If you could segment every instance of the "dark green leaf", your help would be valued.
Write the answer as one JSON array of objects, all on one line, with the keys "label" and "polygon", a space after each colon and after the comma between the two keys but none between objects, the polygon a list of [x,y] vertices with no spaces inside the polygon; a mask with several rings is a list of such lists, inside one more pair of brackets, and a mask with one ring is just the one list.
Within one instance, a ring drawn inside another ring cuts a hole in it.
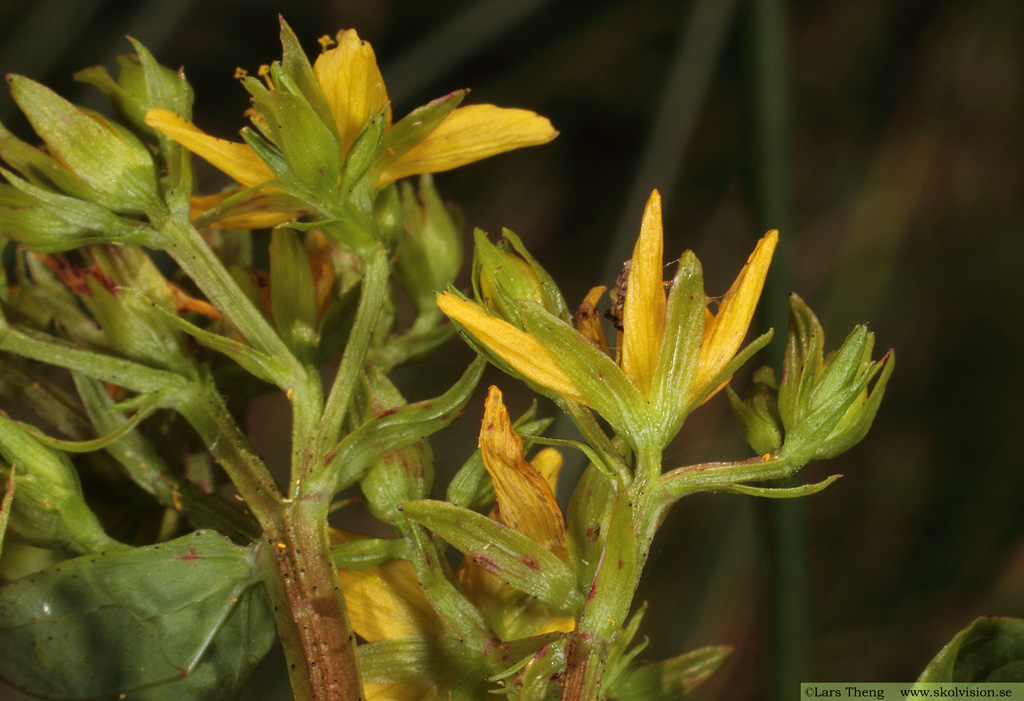
[{"label": "dark green leaf", "polygon": [[991,616],[978,618],[969,626],[955,635],[927,666],[917,682],[937,683],[952,682],[995,683],[1020,682],[1024,677],[1024,619]]},{"label": "dark green leaf", "polygon": [[0,676],[12,686],[32,694],[53,699],[115,698],[120,694],[130,694],[132,699],[220,699],[232,697],[274,641],[274,628],[265,591],[254,570],[252,553],[211,532],[199,532],[169,542],[126,552],[79,557],[0,588]]}]

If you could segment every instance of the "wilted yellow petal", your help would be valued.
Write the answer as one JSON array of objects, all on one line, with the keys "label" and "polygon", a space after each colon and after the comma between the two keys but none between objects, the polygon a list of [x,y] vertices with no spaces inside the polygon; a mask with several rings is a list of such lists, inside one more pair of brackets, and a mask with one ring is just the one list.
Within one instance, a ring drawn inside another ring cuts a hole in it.
[{"label": "wilted yellow petal", "polygon": [[[513,430],[510,417],[502,402],[502,395],[496,386],[490,386],[479,438],[479,443],[484,464],[493,481],[496,499],[498,520],[540,544],[561,558],[567,559],[566,532],[564,520],[551,488],[543,475],[524,458],[521,437]],[[548,469],[557,471],[549,454],[546,458]]]},{"label": "wilted yellow petal", "polygon": [[545,347],[529,334],[488,313],[478,305],[447,292],[442,292],[435,301],[444,313],[462,326],[482,344],[524,376],[566,398],[585,405],[590,405],[572,381],[558,365]]},{"label": "wilted yellow petal", "polygon": [[[346,154],[357,136],[369,119],[379,113],[388,103],[387,92],[370,43],[360,40],[355,30],[350,30],[340,33],[336,47],[322,53],[313,64],[313,71],[335,119],[339,135],[341,154]],[[390,126],[390,109],[386,115]]]},{"label": "wilted yellow petal", "polygon": [[[209,225],[219,229],[251,229],[270,228],[282,223],[296,219],[302,213],[298,212],[278,212],[266,210],[255,210],[247,213],[224,217]],[[190,201],[190,219],[195,220],[236,192],[223,192],[202,196],[193,196]],[[268,190],[262,189],[258,192],[265,192]]]},{"label": "wilted yellow petal", "polygon": [[700,393],[730,361],[738,351],[747,332],[764,284],[765,279],[778,238],[778,232],[772,229],[759,241],[747,262],[720,303],[717,314],[707,316],[696,376],[692,392],[696,394]]},{"label": "wilted yellow petal", "polygon": [[622,369],[639,390],[645,401],[649,396],[654,374],[658,363],[665,326],[666,300],[663,283],[663,237],[660,193],[654,189],[645,208],[640,233],[630,263],[623,313],[623,334]]},{"label": "wilted yellow petal", "polygon": [[362,637],[370,642],[411,635],[440,636],[444,630],[443,625],[420,587],[414,566],[406,560],[393,560],[371,568],[338,571],[353,630]]},{"label": "wilted yellow petal", "polygon": [[600,298],[608,288],[604,286],[597,286],[590,290],[577,310],[576,319],[576,327],[579,332],[604,351],[607,355],[611,356],[610,348],[596,306]]},{"label": "wilted yellow petal", "polygon": [[457,108],[432,132],[422,141],[388,167],[379,179],[378,188],[409,175],[441,172],[514,149],[547,143],[558,134],[547,119],[529,110],[500,108],[488,103]]},{"label": "wilted yellow petal", "polygon": [[143,120],[146,124],[177,142],[247,187],[252,187],[273,180],[274,176],[266,165],[247,144],[228,141],[210,136],[198,129],[194,124],[173,112],[160,109],[150,109]]}]

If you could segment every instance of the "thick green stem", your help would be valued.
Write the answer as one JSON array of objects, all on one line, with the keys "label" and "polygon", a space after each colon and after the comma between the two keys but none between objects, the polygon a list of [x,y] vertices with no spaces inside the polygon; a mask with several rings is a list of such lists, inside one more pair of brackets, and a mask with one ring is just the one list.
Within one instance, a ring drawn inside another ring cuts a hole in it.
[{"label": "thick green stem", "polygon": [[635,478],[630,486],[618,481],[614,505],[606,529],[606,539],[600,561],[575,630],[570,636],[567,648],[567,664],[561,699],[565,701],[588,701],[599,698],[609,645],[627,617],[663,510],[657,484],[653,477],[660,473],[660,453],[656,451],[638,452]]},{"label": "thick green stem", "polygon": [[327,529],[327,501],[310,499],[289,502],[268,528],[259,552],[259,561],[265,572],[264,578],[273,604],[278,633],[283,645],[294,696],[297,701],[361,701],[363,697],[355,638],[350,625],[339,579],[330,550]]},{"label": "thick green stem", "polygon": [[[328,397],[320,423],[319,432],[320,451],[331,450],[339,439],[343,422],[352,398],[359,375],[364,366],[374,330],[379,318],[387,292],[389,277],[389,267],[386,252],[382,245],[377,245],[363,258],[364,270],[359,308],[336,376]],[[332,489],[336,476],[321,470],[319,475],[309,476],[309,489]]]}]

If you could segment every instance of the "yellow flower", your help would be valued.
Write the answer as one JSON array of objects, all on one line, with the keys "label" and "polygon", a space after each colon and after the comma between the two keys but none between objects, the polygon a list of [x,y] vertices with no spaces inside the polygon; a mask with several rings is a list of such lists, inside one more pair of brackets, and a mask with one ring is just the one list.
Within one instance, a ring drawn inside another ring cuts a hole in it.
[{"label": "yellow flower", "polygon": [[[400,178],[417,174],[441,172],[517,148],[546,143],[558,135],[548,120],[528,110],[499,108],[489,103],[456,108],[418,143],[385,166],[374,184],[380,188]],[[386,130],[392,127],[388,96],[371,45],[359,39],[355,29],[339,33],[337,46],[323,52],[311,68],[334,121],[333,125],[343,161],[360,132],[371,119],[384,112]],[[211,137],[179,115],[166,110],[151,109],[145,117],[146,124],[183,145],[248,188],[259,186],[274,180],[273,173],[249,145]],[[386,152],[382,157],[391,160]]]},{"label": "yellow flower", "polygon": [[[633,255],[620,279],[621,323],[616,364],[641,402],[653,402],[657,378],[666,375],[665,366],[676,363],[680,350],[676,341],[666,342],[668,306],[663,278],[663,237],[660,195],[655,189],[647,203]],[[441,309],[479,342],[524,377],[568,399],[600,410],[612,408],[612,400],[604,400],[612,383],[605,369],[591,365],[590,392],[581,380],[580,364],[567,356],[575,353],[555,354],[533,334],[520,329],[451,292],[442,292],[436,300]],[[779,235],[773,229],[760,240],[733,284],[717,305],[717,313],[706,307],[711,300],[705,297],[703,332],[689,386],[662,388],[662,395],[685,393],[691,401],[710,388],[738,352],[749,327]],[[576,335],[610,355],[610,348],[596,314],[596,304],[606,288],[594,287],[586,297],[577,316]],[[690,253],[681,260],[686,261],[699,277],[699,267]],[[724,377],[707,396],[714,394],[729,380]],[[586,350],[576,343],[579,352]]]},{"label": "yellow flower", "polygon": [[[521,438],[515,432],[497,387],[490,387],[479,442],[484,464],[493,480],[496,503],[491,518],[529,537],[565,561],[569,559],[566,524],[553,494],[562,463],[560,454],[551,448],[539,451],[532,464],[524,458]],[[445,625],[420,586],[415,567],[406,560],[393,560],[378,566],[353,570],[341,570],[342,587],[353,630],[368,643],[420,635],[435,640],[446,637]],[[507,641],[552,632],[570,632],[576,623],[572,617],[556,614],[532,597],[510,587],[465,556],[456,574],[463,591],[480,612],[498,640]],[[368,700],[436,698],[438,689],[421,682],[376,682],[371,679],[364,684]],[[332,542],[337,545],[363,537],[332,530]],[[459,670],[445,670],[455,677]]]}]

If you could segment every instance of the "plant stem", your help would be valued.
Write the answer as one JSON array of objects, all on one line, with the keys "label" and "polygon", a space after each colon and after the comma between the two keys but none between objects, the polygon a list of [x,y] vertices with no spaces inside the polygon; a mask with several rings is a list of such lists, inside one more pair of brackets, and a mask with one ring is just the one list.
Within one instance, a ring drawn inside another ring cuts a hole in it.
[{"label": "plant stem", "polygon": [[630,486],[617,480],[615,501],[606,528],[606,538],[601,558],[576,628],[570,636],[566,652],[567,664],[561,697],[562,701],[588,701],[599,698],[608,647],[628,615],[657,526],[663,514],[662,503],[656,480],[661,468],[660,451],[640,450],[637,455],[635,478]]},{"label": "plant stem", "polygon": [[330,551],[327,527],[327,499],[306,499],[287,502],[275,522],[268,527],[258,555],[273,606],[278,633],[284,648],[289,676],[296,701],[361,701],[363,697],[355,638],[350,626],[339,579]]}]

